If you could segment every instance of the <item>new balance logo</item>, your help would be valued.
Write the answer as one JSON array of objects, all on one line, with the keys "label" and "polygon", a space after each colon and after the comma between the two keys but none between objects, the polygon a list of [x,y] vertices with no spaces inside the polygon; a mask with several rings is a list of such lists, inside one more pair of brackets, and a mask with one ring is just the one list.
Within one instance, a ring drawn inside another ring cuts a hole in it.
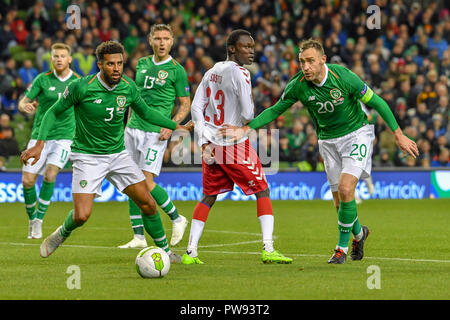
[{"label": "new balance logo", "polygon": [[308,101],[314,101],[315,100],[315,96],[309,96]]},{"label": "new balance logo", "polygon": [[103,99],[96,99],[96,101],[95,99],[93,103],[97,104],[101,104],[102,100]]},{"label": "new balance logo", "polygon": [[48,89],[50,91],[55,91],[56,88],[53,86]]}]

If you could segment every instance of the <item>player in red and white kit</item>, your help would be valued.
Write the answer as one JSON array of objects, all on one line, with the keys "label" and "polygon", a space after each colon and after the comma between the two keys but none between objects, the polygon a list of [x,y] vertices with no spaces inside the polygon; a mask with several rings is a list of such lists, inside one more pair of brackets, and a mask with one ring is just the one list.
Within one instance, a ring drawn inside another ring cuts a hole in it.
[{"label": "player in red and white kit", "polygon": [[267,263],[291,263],[292,259],[285,256],[273,248],[273,233],[274,221],[269,188],[259,158],[246,136],[237,142],[227,140],[219,134],[218,130],[225,124],[230,124],[236,126],[242,126],[254,118],[254,106],[252,98],[252,90],[249,71],[242,66],[253,63],[255,43],[249,32],[241,29],[232,31],[226,42],[227,52],[227,60],[217,63],[209,70],[205,74],[196,92],[191,108],[192,118],[195,124],[195,131],[202,151],[203,189],[203,197],[194,210],[187,250],[182,259],[183,264],[204,264],[197,256],[198,243],[203,231],[210,210],[214,204],[218,194],[233,190],[234,184],[238,185],[246,195],[256,194],[257,202],[257,215],[261,225],[263,244],[262,262]]}]

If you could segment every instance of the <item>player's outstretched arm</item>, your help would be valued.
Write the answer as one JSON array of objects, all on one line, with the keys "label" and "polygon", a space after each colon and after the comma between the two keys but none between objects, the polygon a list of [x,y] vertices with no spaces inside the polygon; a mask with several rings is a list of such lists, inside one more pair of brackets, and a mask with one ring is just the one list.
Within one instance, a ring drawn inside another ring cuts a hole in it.
[{"label": "player's outstretched arm", "polygon": [[219,130],[219,134],[230,139],[235,142],[239,140],[246,135],[248,135],[252,129],[255,130],[265,126],[276,119],[294,104],[298,101],[293,98],[287,98],[283,95],[274,105],[270,107],[265,110],[252,120],[246,125],[241,127],[233,126],[228,124],[224,124]]},{"label": "player's outstretched arm", "polygon": [[[178,124],[182,122],[190,112],[191,107],[190,98],[189,96],[182,96],[184,97],[179,97],[180,105],[180,106],[173,118],[173,121],[177,122]],[[165,128],[161,128],[159,141],[160,140],[168,140],[171,136],[173,131],[169,129]],[[188,130],[190,129],[185,128]]]},{"label": "player's outstretched arm", "polygon": [[417,146],[415,142],[403,134],[402,130],[399,128],[393,132],[397,146],[400,148],[405,155],[409,154],[415,158],[417,157],[415,156],[419,156],[419,151]]},{"label": "player's outstretched arm", "polygon": [[419,155],[418,147],[417,147],[416,143],[404,135],[395,118],[394,115],[387,104],[384,100],[374,93],[373,93],[368,101],[361,100],[369,106],[375,109],[385,122],[392,131],[394,135],[397,146],[401,149],[404,154],[409,154],[415,158]]}]

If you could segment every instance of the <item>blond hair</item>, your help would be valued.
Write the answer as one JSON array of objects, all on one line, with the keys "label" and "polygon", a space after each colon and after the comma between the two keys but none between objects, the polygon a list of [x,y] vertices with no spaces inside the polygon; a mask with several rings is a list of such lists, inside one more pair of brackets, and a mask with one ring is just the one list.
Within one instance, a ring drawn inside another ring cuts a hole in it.
[{"label": "blond hair", "polygon": [[153,37],[155,32],[158,31],[168,31],[171,35],[173,38],[173,32],[172,27],[168,24],[154,24],[156,25],[152,25],[149,35],[149,38],[151,38]]},{"label": "blond hair", "polygon": [[54,43],[51,47],[51,51],[61,49],[67,50],[68,54],[71,55],[71,47],[68,45],[64,43]]}]

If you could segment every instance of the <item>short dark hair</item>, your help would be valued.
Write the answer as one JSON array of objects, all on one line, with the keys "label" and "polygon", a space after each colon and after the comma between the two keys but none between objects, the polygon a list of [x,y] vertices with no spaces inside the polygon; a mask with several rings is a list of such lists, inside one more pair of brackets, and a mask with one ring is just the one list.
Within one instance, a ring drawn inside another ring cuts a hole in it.
[{"label": "short dark hair", "polygon": [[242,29],[235,29],[237,30],[233,30],[229,35],[226,41],[226,48],[227,54],[229,51],[229,47],[232,46],[236,45],[236,44],[240,37],[241,36],[245,35],[251,37],[251,33],[249,31]]},{"label": "short dark hair", "polygon": [[300,52],[300,53],[308,49],[313,48],[317,50],[321,55],[324,55],[324,50],[322,44],[318,41],[313,39],[309,39],[301,42],[299,46]]},{"label": "short dark hair", "polygon": [[102,62],[105,54],[115,54],[119,53],[124,54],[125,51],[123,46],[120,42],[109,40],[111,41],[102,42],[96,49],[96,56],[98,61]]}]

